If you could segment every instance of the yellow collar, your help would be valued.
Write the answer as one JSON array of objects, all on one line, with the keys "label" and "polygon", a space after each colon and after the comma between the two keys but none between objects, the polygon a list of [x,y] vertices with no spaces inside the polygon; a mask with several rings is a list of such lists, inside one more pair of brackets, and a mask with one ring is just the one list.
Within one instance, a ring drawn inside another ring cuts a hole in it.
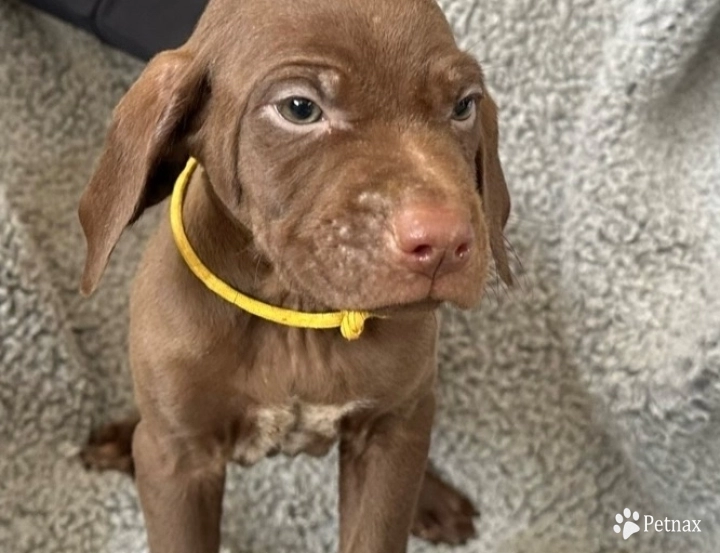
[{"label": "yellow collar", "polygon": [[344,311],[324,313],[308,313],[272,306],[247,296],[231,287],[212,273],[197,256],[190,243],[185,232],[182,220],[182,208],[186,189],[192,175],[198,164],[196,159],[190,158],[185,168],[176,180],[171,200],[170,209],[171,227],[178,250],[191,271],[206,287],[225,300],[255,316],[283,325],[301,328],[320,329],[339,328],[344,338],[351,341],[359,338],[364,328],[365,320],[375,315],[362,311]]}]

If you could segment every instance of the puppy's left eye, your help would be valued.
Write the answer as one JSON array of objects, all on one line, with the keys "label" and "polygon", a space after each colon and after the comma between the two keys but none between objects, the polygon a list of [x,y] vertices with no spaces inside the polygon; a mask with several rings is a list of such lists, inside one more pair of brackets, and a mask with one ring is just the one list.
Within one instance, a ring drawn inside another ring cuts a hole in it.
[{"label": "puppy's left eye", "polygon": [[306,125],[314,123],[318,121],[322,118],[323,113],[320,107],[314,101],[301,97],[292,97],[282,101],[277,105],[277,109],[281,116],[290,122],[299,125]]},{"label": "puppy's left eye", "polygon": [[452,119],[456,121],[465,121],[471,118],[475,112],[476,100],[474,96],[467,96],[458,102],[455,106],[452,113]]}]

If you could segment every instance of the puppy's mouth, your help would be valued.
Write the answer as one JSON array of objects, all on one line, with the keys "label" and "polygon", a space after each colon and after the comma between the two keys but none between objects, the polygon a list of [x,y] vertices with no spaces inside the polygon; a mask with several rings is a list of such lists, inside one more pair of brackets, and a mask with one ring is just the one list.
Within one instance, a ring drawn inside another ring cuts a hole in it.
[{"label": "puppy's mouth", "polygon": [[291,304],[306,311],[365,311],[380,315],[430,311],[447,302],[463,309],[474,307],[481,299],[486,273],[486,264],[481,256],[476,254],[454,270],[422,270],[395,262],[371,259],[362,263],[340,256],[320,256],[298,266],[290,264],[276,264],[276,273],[281,276],[284,287],[293,290]]},{"label": "puppy's mouth", "polygon": [[[401,286],[401,290],[383,302],[383,297],[370,298],[359,307],[355,305],[354,309],[367,310],[379,315],[388,315],[431,311],[438,308],[442,303],[450,303],[462,309],[470,308],[478,303],[482,293],[476,293],[477,289],[482,288],[471,285],[465,275],[448,275],[443,277],[421,277],[405,287]],[[484,280],[478,277],[479,282]]]},{"label": "puppy's mouth", "polygon": [[443,292],[436,290],[435,286],[431,286],[427,294],[419,299],[412,298],[408,300],[382,306],[378,308],[373,308],[372,311],[378,314],[389,315],[393,313],[406,313],[431,311],[439,307],[445,303],[449,303],[461,308],[468,308],[477,303],[475,299],[467,299],[454,296],[450,296]]},{"label": "puppy's mouth", "polygon": [[393,304],[373,309],[373,313],[382,316],[392,317],[393,315],[411,313],[419,313],[432,311],[436,309],[442,304],[444,300],[438,299],[434,299],[429,296],[424,299],[402,303]]}]

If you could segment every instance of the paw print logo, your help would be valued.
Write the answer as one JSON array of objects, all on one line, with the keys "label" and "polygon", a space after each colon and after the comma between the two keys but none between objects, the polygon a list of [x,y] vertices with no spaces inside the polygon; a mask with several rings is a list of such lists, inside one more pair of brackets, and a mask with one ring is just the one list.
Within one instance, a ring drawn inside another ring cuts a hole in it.
[{"label": "paw print logo", "polygon": [[614,525],[613,528],[614,532],[618,534],[622,532],[623,539],[626,540],[634,534],[640,531],[640,527],[637,523],[640,517],[639,513],[637,511],[631,512],[630,508],[625,508],[622,514],[616,514],[615,519],[618,524]]}]

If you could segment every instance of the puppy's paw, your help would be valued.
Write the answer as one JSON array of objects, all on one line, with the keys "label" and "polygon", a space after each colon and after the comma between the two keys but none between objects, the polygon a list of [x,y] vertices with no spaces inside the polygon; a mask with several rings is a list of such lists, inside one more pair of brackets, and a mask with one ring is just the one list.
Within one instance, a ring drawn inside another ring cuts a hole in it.
[{"label": "puppy's paw", "polygon": [[433,543],[444,543],[452,545],[458,545],[463,544],[476,536],[476,532],[473,519],[478,516],[478,512],[468,498],[459,491],[443,481],[432,471],[428,470],[425,476],[412,529],[413,535]]},{"label": "puppy's paw", "polygon": [[134,474],[134,466],[132,456],[132,436],[138,420],[126,420],[101,427],[92,432],[87,444],[80,453],[80,457],[86,468],[94,470],[114,470],[130,474]]}]

